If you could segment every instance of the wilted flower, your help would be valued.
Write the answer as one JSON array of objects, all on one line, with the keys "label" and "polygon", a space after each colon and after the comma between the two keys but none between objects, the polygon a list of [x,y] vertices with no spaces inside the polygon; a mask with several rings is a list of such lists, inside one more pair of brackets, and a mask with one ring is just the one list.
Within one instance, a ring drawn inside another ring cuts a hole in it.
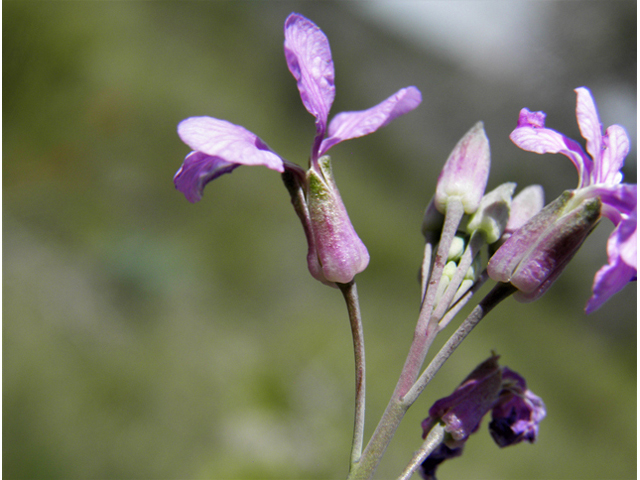
[{"label": "wilted flower", "polygon": [[506,367],[502,368],[503,387],[496,406],[492,410],[492,420],[489,425],[489,430],[495,442],[501,447],[512,445],[525,441],[532,443],[537,439],[539,424],[546,415],[546,410],[542,399],[527,389],[524,378]]},{"label": "wilted flower", "polygon": [[328,284],[335,282],[346,283],[367,266],[369,258],[366,248],[354,231],[330,172],[329,160],[320,160],[331,147],[343,141],[372,133],[398,117],[416,108],[421,103],[421,93],[414,87],[401,89],[383,102],[365,111],[339,113],[328,125],[328,115],[335,96],[333,64],[328,40],[320,28],[303,16],[293,13],[286,20],[284,29],[285,37],[284,50],[288,67],[295,79],[305,108],[315,117],[316,135],[312,145],[308,172],[275,153],[256,135],[242,127],[223,120],[209,117],[190,117],[178,125],[178,135],[193,151],[186,158],[174,178],[175,185],[191,203],[200,200],[205,185],[222,174],[229,173],[240,165],[261,165],[284,174],[284,179],[297,212],[302,220],[309,245],[308,263],[312,276]]},{"label": "wilted flower", "polygon": [[[517,128],[510,135],[511,140],[522,149],[538,153],[560,153],[568,157],[576,166],[579,176],[578,187],[562,207],[558,217],[571,214],[573,209],[583,209],[585,219],[598,207],[599,215],[609,218],[616,227],[609,239],[607,247],[609,263],[600,269],[595,277],[592,296],[586,307],[587,314],[593,311],[637,276],[637,250],[636,239],[637,217],[637,185],[623,184],[621,169],[629,149],[629,140],[623,128],[617,125],[609,126],[603,136],[595,104],[589,90],[583,87],[575,90],[577,94],[577,119],[582,135],[585,139],[588,156],[577,142],[544,126],[545,114],[541,112],[530,112],[527,108],[521,110]],[[492,257],[493,269],[489,263],[489,274],[496,281],[512,274],[504,269],[503,260],[513,253],[513,243],[509,254],[505,248],[513,237]],[[558,258],[553,270],[547,271],[544,277],[534,281],[546,282],[545,291],[551,281],[555,280],[568,261],[568,258]],[[530,237],[530,243],[523,243],[518,253],[521,260],[536,240]],[[584,232],[588,234],[595,224],[595,220]],[[550,224],[549,229],[557,228]]]},{"label": "wilted flower", "polygon": [[440,422],[445,425],[445,432],[449,434],[449,438],[445,440],[445,444],[451,448],[461,447],[470,435],[477,430],[483,417],[494,405],[501,389],[502,377],[501,369],[498,363],[498,356],[492,356],[476,368],[456,389],[451,395],[436,401],[429,411],[429,416],[422,423],[424,439],[435,423]]},{"label": "wilted flower", "polygon": [[484,415],[491,411],[493,419],[489,427],[490,433],[498,446],[503,447],[525,441],[532,443],[537,437],[539,424],[546,414],[544,404],[541,399],[527,389],[525,379],[506,367],[500,367],[498,363],[499,356],[493,355],[474,370],[456,389],[451,395],[436,401],[429,411],[429,416],[422,423],[424,439],[436,423],[443,424],[446,435],[442,444],[432,452],[422,464],[421,473],[426,480],[435,480],[435,472],[438,465],[447,459],[460,456],[468,437],[477,430]]}]

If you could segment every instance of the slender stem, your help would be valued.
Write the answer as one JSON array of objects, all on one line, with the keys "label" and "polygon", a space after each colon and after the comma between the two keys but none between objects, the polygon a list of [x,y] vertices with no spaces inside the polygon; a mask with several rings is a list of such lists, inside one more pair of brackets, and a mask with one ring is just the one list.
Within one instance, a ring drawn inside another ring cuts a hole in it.
[{"label": "slender stem", "polygon": [[464,252],[461,258],[457,269],[453,277],[439,300],[437,305],[432,315],[436,320],[440,321],[449,308],[456,293],[463,279],[477,254],[482,246],[486,243],[481,233],[477,231],[474,231]]},{"label": "slender stem", "polygon": [[452,306],[439,322],[439,331],[442,331],[448,324],[468,302],[471,298],[486,282],[489,277],[486,268],[483,271],[470,289],[465,292],[459,299],[455,300]]},{"label": "slender stem", "polygon": [[444,439],[445,433],[444,426],[440,424],[436,424],[430,431],[421,447],[414,455],[414,456],[401,475],[397,480],[409,480],[411,477],[424,461]]},{"label": "slender stem", "polygon": [[392,398],[401,399],[413,384],[418,376],[429,348],[438,332],[437,323],[431,322],[431,317],[436,298],[437,291],[447,259],[451,244],[464,213],[463,206],[459,199],[453,199],[447,206],[441,237],[431,271],[426,292],[414,333],[414,338]]},{"label": "slender stem", "polygon": [[437,251],[431,271],[426,293],[414,333],[414,337],[406,360],[400,375],[398,382],[385,411],[376,428],[359,461],[353,464],[348,479],[367,479],[372,477],[387,447],[395,433],[410,404],[406,404],[403,399],[418,377],[428,350],[439,330],[438,321],[431,321],[431,317],[438,287],[450,248],[451,244],[464,213],[462,202],[454,197],[448,204],[441,236]]},{"label": "slender stem", "polygon": [[337,284],[343,294],[347,305],[352,333],[353,339],[355,362],[355,381],[356,385],[355,400],[354,430],[351,455],[351,467],[358,462],[361,456],[362,452],[365,418],[365,357],[364,338],[357,290],[355,282],[352,281],[347,284]]},{"label": "slender stem", "polygon": [[408,393],[404,397],[403,402],[409,407],[418,397],[444,363],[472,330],[496,305],[516,291],[516,288],[510,284],[498,283],[487,295],[471,312],[436,355]]},{"label": "slender stem", "polygon": [[420,279],[421,283],[421,302],[423,302],[425,298],[431,265],[433,246],[428,240],[425,245],[423,260],[420,273],[421,277]]}]

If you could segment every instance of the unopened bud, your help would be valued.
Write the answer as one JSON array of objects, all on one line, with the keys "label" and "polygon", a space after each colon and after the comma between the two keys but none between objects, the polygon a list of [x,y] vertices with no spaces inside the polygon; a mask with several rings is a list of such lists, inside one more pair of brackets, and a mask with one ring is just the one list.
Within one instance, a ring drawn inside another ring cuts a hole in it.
[{"label": "unopened bud", "polygon": [[578,206],[573,206],[574,191],[567,191],[537,214],[528,222],[514,233],[496,252],[491,258],[487,268],[490,278],[496,281],[513,284],[519,290],[514,296],[517,300],[525,302],[538,299],[557,278],[599,220],[602,203],[599,198],[584,200]]},{"label": "unopened bud", "polygon": [[332,175],[329,156],[323,156],[318,160],[319,172],[312,167],[307,173],[307,202],[309,214],[309,221],[313,245],[309,247],[308,262],[310,271],[315,278],[326,284],[339,283],[349,283],[357,273],[361,272],[367,267],[369,260],[369,255],[365,246],[358,236],[349,218]]},{"label": "unopened bud", "polygon": [[454,148],[440,174],[436,188],[435,205],[439,212],[446,213],[448,199],[455,197],[459,198],[467,215],[473,213],[477,210],[486,187],[490,166],[490,155],[489,142],[484,130],[482,122],[478,122],[458,143]]},{"label": "unopened bud", "polygon": [[472,215],[467,224],[466,231],[471,233],[477,230],[483,234],[487,243],[491,244],[499,240],[506,227],[509,218],[512,196],[517,184],[509,182],[501,185],[490,192],[483,196],[477,211]]}]

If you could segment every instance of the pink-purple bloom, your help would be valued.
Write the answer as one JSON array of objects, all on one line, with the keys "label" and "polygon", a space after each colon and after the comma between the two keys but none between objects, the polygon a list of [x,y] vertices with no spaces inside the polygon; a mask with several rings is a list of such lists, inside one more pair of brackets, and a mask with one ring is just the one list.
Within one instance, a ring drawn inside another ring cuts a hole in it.
[{"label": "pink-purple bloom", "polygon": [[583,205],[586,200],[599,199],[601,203],[601,215],[610,219],[616,227],[609,239],[607,247],[608,263],[597,272],[593,286],[593,294],[586,307],[587,314],[595,310],[637,276],[637,249],[636,240],[637,218],[637,184],[623,184],[621,169],[629,149],[629,140],[623,127],[613,124],[603,133],[594,101],[588,88],[581,87],[575,90],[577,94],[577,120],[582,135],[586,142],[586,153],[579,143],[545,126],[545,114],[541,112],[532,112],[525,108],[520,113],[517,127],[510,135],[511,140],[522,149],[538,153],[561,153],[572,161],[578,172],[579,182],[568,207]]},{"label": "pink-purple bloom", "polygon": [[[326,177],[331,168],[321,166],[321,160],[330,148],[343,141],[372,133],[398,117],[416,108],[421,102],[421,94],[416,87],[408,87],[400,90],[379,104],[367,110],[339,113],[329,124],[328,117],[335,95],[334,70],[328,39],[318,26],[302,15],[292,13],[286,20],[284,27],[284,51],[288,68],[296,80],[301,99],[306,109],[315,117],[316,131],[310,154],[310,167],[308,172],[274,152],[256,135],[242,127],[223,120],[209,117],[191,117],[178,124],[178,135],[193,150],[186,158],[174,178],[175,187],[191,202],[199,201],[206,184],[223,174],[229,173],[240,165],[261,165],[286,175],[285,182],[292,196],[292,202],[303,223],[309,246],[308,264],[313,276],[324,283],[346,283],[367,266],[369,258],[367,251],[352,226],[333,180]],[[311,192],[310,179],[315,185]]]}]

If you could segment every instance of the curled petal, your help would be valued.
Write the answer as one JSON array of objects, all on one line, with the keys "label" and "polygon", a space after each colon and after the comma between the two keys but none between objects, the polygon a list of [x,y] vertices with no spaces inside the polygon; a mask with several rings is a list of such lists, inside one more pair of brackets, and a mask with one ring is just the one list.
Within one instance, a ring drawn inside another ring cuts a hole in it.
[{"label": "curled petal", "polygon": [[637,184],[618,184],[616,185],[597,185],[584,189],[584,195],[593,197],[599,196],[603,202],[602,215],[610,219],[616,226],[637,208]]},{"label": "curled petal", "polygon": [[593,294],[585,309],[588,314],[595,311],[613,295],[625,287],[627,283],[637,278],[637,208],[634,208],[630,215],[620,222],[609,238],[607,244],[608,264],[602,267],[595,275],[593,287]]},{"label": "curled petal", "polygon": [[590,91],[586,87],[581,87],[574,90],[577,94],[577,104],[576,111],[577,121],[582,135],[587,143],[586,147],[587,151],[598,165],[602,150],[602,128],[594,101]]},{"label": "curled petal", "polygon": [[525,108],[523,108],[520,113],[518,120],[518,127],[525,127],[544,128],[546,115],[543,111],[532,112]]},{"label": "curled petal", "polygon": [[286,62],[290,71],[296,80],[302,101],[305,107],[316,119],[317,142],[323,137],[326,129],[328,115],[335,96],[334,77],[334,70],[329,43],[327,38],[317,25],[301,15],[293,13],[286,19],[284,29],[285,39],[284,46]]},{"label": "curled petal", "polygon": [[328,137],[321,144],[319,155],[323,155],[333,146],[345,140],[360,137],[371,133],[385,126],[393,120],[415,109],[422,101],[421,92],[415,87],[411,86],[400,90],[379,104],[367,110],[351,112],[343,112],[337,115],[331,122],[328,129]]},{"label": "curled petal", "polygon": [[624,128],[618,125],[613,125],[607,128],[603,141],[603,149],[600,163],[597,169],[597,177],[594,183],[619,184],[622,180],[622,174],[619,170],[623,167],[624,161],[629,151],[629,140]]},{"label": "curled petal", "polygon": [[510,139],[519,147],[525,150],[540,154],[549,153],[559,153],[568,157],[574,164],[578,171],[580,178],[580,182],[579,186],[588,185],[591,173],[593,169],[593,162],[585,153],[579,144],[573,140],[551,129],[544,128],[544,117],[542,112],[531,112],[527,109],[523,108],[520,113],[518,126],[510,135]]},{"label": "curled petal", "polygon": [[174,177],[174,183],[176,188],[184,194],[188,201],[194,203],[200,200],[206,184],[223,174],[229,173],[240,165],[228,162],[218,157],[207,155],[201,152],[191,152],[185,159],[182,165]]},{"label": "curled petal", "polygon": [[259,137],[242,127],[223,120],[207,117],[191,117],[181,122],[178,126],[178,133],[183,142],[195,151],[217,158],[229,163],[252,166],[257,165],[262,165],[282,173],[284,169],[283,160],[268,147]]}]

